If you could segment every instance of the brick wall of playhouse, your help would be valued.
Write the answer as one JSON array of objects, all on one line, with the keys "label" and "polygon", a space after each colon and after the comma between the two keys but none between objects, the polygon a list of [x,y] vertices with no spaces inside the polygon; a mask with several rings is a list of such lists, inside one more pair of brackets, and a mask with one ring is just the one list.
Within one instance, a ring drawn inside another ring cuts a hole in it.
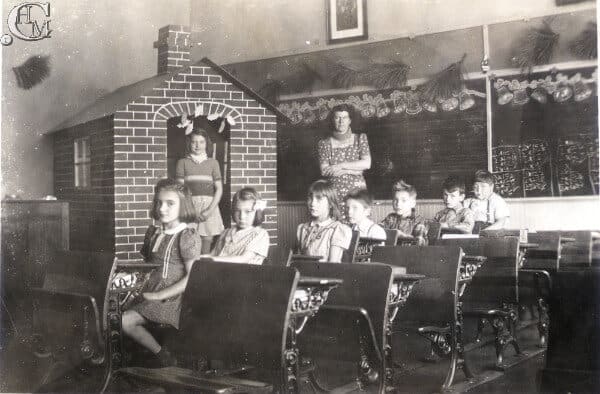
[{"label": "brick wall of playhouse", "polygon": [[[71,250],[105,251],[114,252],[114,184],[113,122],[112,115],[63,130],[54,134],[54,193],[58,199],[69,202],[70,244]],[[76,188],[74,178],[74,138],[89,137],[91,153],[90,188]]]},{"label": "brick wall of playhouse", "polygon": [[208,66],[199,65],[184,68],[171,79],[114,114],[114,186],[115,250],[120,260],[140,260],[139,252],[146,229],[152,222],[149,211],[153,196],[153,187],[157,180],[167,175],[167,120],[173,117],[180,117],[182,113],[193,114],[197,107],[202,106],[202,115],[217,114],[232,117],[235,122],[231,127],[231,138],[229,142],[229,166],[225,175],[230,179],[232,194],[244,186],[253,186],[268,202],[269,210],[263,227],[270,233],[272,245],[277,245],[276,129],[277,125],[275,115],[247,94],[225,79]]}]

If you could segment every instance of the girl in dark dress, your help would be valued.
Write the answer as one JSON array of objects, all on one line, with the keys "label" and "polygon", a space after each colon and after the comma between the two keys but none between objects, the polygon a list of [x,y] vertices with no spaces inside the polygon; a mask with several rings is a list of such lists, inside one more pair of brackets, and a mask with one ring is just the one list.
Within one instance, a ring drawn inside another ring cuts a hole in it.
[{"label": "girl in dark dress", "polygon": [[151,225],[148,229],[141,252],[147,262],[161,264],[161,268],[154,269],[145,285],[145,291],[140,302],[136,303],[123,313],[122,328],[127,335],[157,355],[163,364],[168,365],[172,363],[172,358],[161,346],[144,326],[150,321],[161,324],[168,324],[178,329],[182,295],[186,287],[189,274],[193,263],[201,253],[201,242],[194,229],[188,228],[186,223],[193,223],[196,219],[190,193],[187,187],[172,179],[165,179],[158,182],[155,188],[155,194],[151,213],[153,218],[161,223],[159,227]]}]

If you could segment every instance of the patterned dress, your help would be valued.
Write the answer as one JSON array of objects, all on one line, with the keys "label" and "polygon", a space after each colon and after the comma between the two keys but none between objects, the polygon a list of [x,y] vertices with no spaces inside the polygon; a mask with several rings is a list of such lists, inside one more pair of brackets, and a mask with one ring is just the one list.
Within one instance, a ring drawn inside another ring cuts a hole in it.
[{"label": "patterned dress", "polygon": [[[319,162],[331,165],[347,162],[357,161],[370,156],[369,144],[366,134],[352,134],[353,142],[349,145],[338,147],[333,147],[331,138],[320,140],[318,144],[318,152]],[[345,196],[349,193],[358,189],[366,189],[366,182],[363,174],[345,174],[343,175],[329,178],[333,185],[337,193],[338,201],[342,207]]]},{"label": "patterned dress", "polygon": [[220,236],[212,253],[215,256],[239,256],[243,255],[248,251],[255,253],[256,257],[248,263],[253,264],[262,264],[263,260],[267,257],[270,240],[267,231],[259,227],[251,227],[239,230],[235,226],[225,230]]},{"label": "patterned dress", "polygon": [[[144,285],[144,292],[157,292],[174,284],[183,278],[186,274],[185,261],[195,258],[201,254],[201,242],[194,229],[186,228],[187,224],[183,223],[173,231],[163,231],[160,227],[150,226],[146,234],[143,246],[140,252],[144,257],[146,262],[162,264],[161,268],[155,269],[151,272],[149,278]],[[168,324],[179,329],[179,322],[182,294],[180,294],[162,301],[151,301],[139,296],[139,302],[134,304],[131,308],[150,321],[162,324]]]},{"label": "patterned dress", "polygon": [[330,218],[320,223],[314,221],[306,223],[300,224],[297,229],[297,239],[299,246],[299,250],[300,254],[311,256],[317,256],[321,257],[321,261],[328,261],[330,250],[332,246],[336,246],[346,250],[349,248],[352,236],[352,230],[347,226]]}]

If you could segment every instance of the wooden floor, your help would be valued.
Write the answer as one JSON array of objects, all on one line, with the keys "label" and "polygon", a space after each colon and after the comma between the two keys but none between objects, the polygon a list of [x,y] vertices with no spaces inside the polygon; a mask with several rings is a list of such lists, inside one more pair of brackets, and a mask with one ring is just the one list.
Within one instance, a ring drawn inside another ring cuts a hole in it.
[{"label": "wooden floor", "polygon": [[[461,372],[457,372],[456,383],[453,388],[452,393],[530,393],[537,393],[536,374],[544,365],[544,350],[537,346],[537,330],[533,321],[529,324],[519,330],[519,340],[524,356],[514,359],[515,364],[505,371],[497,371],[493,367],[495,353],[493,343],[489,341],[480,345],[468,345],[467,350],[467,360],[478,377],[468,383]],[[27,349],[26,343],[13,337],[2,349],[0,357],[0,392],[31,392],[39,390],[44,380],[53,379],[46,374],[55,363],[51,358],[36,358]],[[444,360],[434,363],[424,361],[417,357],[406,356],[422,350],[407,351],[406,347],[396,358],[397,368],[394,380],[400,393],[438,393],[448,367],[448,361]],[[98,382],[101,378],[101,370],[64,372],[62,386],[71,388],[64,391],[93,392],[98,391]],[[507,353],[512,355],[512,349]]]}]

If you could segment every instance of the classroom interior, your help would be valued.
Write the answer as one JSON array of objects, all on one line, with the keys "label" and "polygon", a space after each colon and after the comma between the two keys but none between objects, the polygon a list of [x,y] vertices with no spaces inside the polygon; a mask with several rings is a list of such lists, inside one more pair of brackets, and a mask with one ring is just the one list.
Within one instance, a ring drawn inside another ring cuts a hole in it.
[{"label": "classroom interior", "polygon": [[[253,1],[177,0],[172,6],[138,1],[128,7],[111,36],[102,21],[113,16],[108,7],[84,0],[52,23],[76,28],[81,16],[97,12],[96,31],[69,41],[66,29],[29,47],[18,41],[1,49],[16,61],[54,52],[51,75],[30,90],[22,88],[23,76],[6,55],[3,64],[1,247],[0,392],[109,392],[298,393],[328,392],[407,393],[590,393],[600,391],[600,197],[596,1],[544,0],[487,5],[471,0],[440,2],[364,0]],[[189,133],[203,128],[209,158],[217,162],[222,194],[217,212],[226,229],[239,227],[238,191],[251,186],[260,197],[260,226],[269,236],[263,264],[228,264],[202,255],[190,270],[180,307],[179,329],[152,322],[148,330],[176,361],[168,365],[125,335],[123,315],[141,293],[154,269],[164,269],[142,256],[150,226],[157,224],[155,184],[163,178],[179,178],[179,160],[190,157]],[[369,166],[361,172],[371,197],[369,219],[378,224],[396,209],[394,184],[401,179],[416,188],[414,214],[427,222],[426,246],[408,235],[386,228],[386,239],[373,239],[354,230],[339,264],[299,250],[299,225],[315,219],[307,200],[309,186],[324,176],[319,144],[333,135],[335,107],[350,105],[352,133],[368,138]],[[458,234],[435,224],[434,216],[446,207],[442,185],[449,176],[464,182],[464,196],[473,198],[474,176],[479,169],[493,174],[494,192],[506,202],[510,215],[503,228]],[[66,50],[91,71],[72,78],[73,63],[57,55]],[[109,38],[98,42],[96,56],[80,55],[97,34]],[[56,1],[54,7],[68,9],[67,3]],[[351,21],[342,19],[349,6]]]}]

